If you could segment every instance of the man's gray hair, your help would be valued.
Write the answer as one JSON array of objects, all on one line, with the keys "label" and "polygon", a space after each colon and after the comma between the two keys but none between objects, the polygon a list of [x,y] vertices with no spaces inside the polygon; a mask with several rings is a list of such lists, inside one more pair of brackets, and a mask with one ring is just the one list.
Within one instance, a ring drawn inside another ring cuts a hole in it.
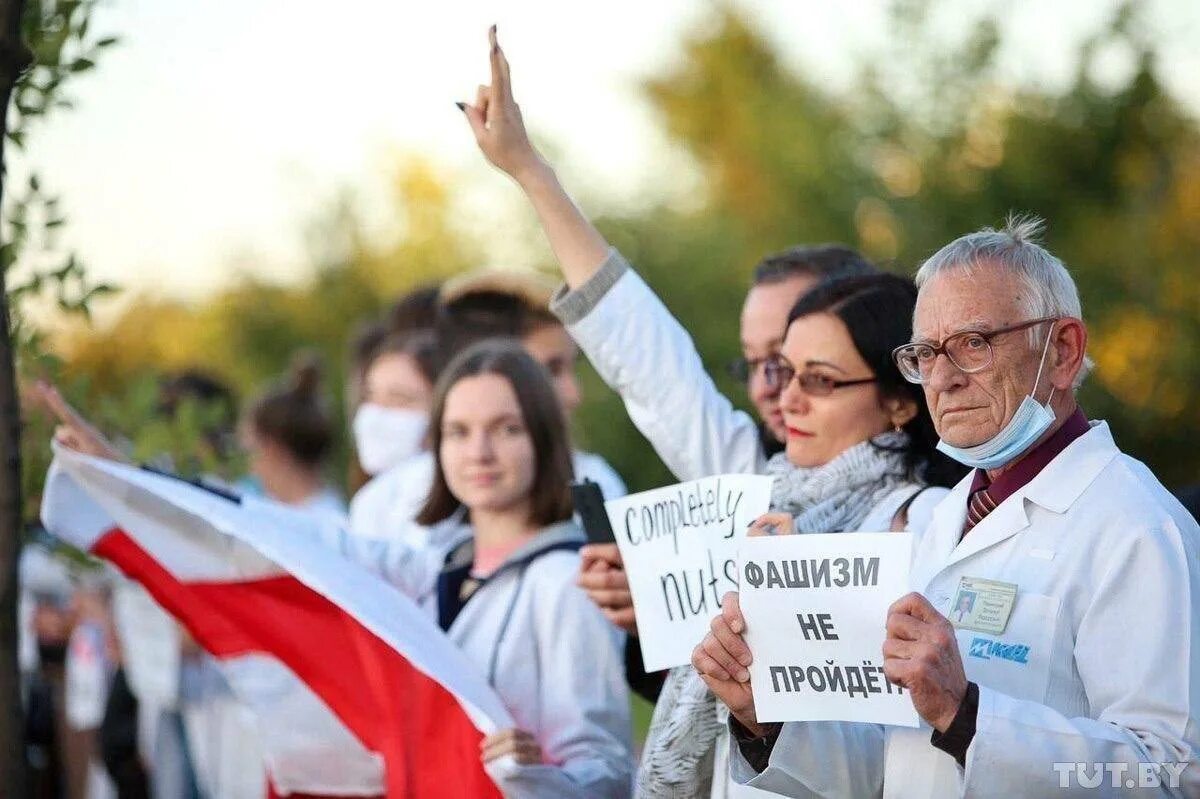
[{"label": "man's gray hair", "polygon": [[[968,274],[977,270],[1001,268],[1015,274],[1026,287],[1021,301],[1028,318],[1067,316],[1082,319],[1081,305],[1076,284],[1060,259],[1038,243],[1046,223],[1036,216],[1010,215],[1002,229],[998,230],[988,227],[960,237],[943,247],[922,264],[916,276],[916,283],[919,288],[939,274],[949,270],[965,270]],[[1077,389],[1093,368],[1093,361],[1087,356],[1074,383]],[[1043,327],[1029,330],[1030,345],[1036,346],[1044,342],[1046,333]]]}]

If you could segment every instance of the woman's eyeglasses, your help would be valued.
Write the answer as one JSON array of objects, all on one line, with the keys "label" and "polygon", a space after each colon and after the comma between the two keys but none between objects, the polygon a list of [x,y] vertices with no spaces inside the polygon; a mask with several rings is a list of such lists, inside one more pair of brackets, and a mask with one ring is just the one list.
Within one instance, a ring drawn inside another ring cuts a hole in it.
[{"label": "woman's eyeglasses", "polygon": [[777,356],[764,362],[764,375],[769,383],[782,389],[795,380],[800,389],[808,396],[819,397],[827,396],[840,388],[876,382],[875,377],[850,380],[836,380],[818,372],[810,371],[798,372],[786,361]]}]

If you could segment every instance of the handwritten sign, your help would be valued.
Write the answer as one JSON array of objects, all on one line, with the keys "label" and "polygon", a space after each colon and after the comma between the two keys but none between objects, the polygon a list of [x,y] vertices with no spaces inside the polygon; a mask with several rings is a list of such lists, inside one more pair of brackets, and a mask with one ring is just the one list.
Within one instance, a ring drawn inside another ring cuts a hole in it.
[{"label": "handwritten sign", "polygon": [[894,532],[817,534],[746,538],[739,550],[741,585],[739,600],[746,623],[745,638],[754,658],[750,670],[757,719],[762,722],[806,721],[821,720],[878,723],[917,727],[919,718],[906,691],[885,679],[882,652],[888,607],[908,591],[912,535]]},{"label": "handwritten sign", "polygon": [[628,576],[645,667],[651,671],[689,664],[692,650],[708,630],[711,618],[718,613],[724,593],[737,590],[737,551],[750,523],[768,510],[772,478],[752,475],[716,476],[644,492],[605,503]]}]

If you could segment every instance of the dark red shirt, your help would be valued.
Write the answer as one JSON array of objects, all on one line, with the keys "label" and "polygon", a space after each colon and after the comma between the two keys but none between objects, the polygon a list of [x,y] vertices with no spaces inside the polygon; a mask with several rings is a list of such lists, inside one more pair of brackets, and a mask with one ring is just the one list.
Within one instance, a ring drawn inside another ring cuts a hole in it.
[{"label": "dark red shirt", "polygon": [[975,470],[968,497],[981,489],[986,488],[988,495],[997,506],[1018,490],[1030,482],[1056,457],[1070,444],[1091,428],[1081,409],[1077,408],[1051,436],[1019,458],[1012,467],[997,477],[994,482],[990,481],[985,471],[980,469]]}]

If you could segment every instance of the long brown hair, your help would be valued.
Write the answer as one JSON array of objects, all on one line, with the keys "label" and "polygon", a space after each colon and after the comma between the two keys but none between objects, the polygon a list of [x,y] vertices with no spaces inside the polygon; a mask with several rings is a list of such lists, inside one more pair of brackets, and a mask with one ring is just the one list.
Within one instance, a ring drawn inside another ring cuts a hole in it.
[{"label": "long brown hair", "polygon": [[445,480],[440,454],[446,399],[451,389],[462,379],[487,374],[502,376],[512,387],[535,453],[535,473],[530,495],[530,523],[542,527],[570,518],[573,511],[570,488],[573,472],[570,444],[565,418],[547,372],[517,342],[505,339],[491,339],[473,345],[458,355],[443,372],[436,387],[430,422],[431,448],[436,466],[431,490],[416,519],[419,524],[430,525],[446,520],[463,505],[451,492]]}]

